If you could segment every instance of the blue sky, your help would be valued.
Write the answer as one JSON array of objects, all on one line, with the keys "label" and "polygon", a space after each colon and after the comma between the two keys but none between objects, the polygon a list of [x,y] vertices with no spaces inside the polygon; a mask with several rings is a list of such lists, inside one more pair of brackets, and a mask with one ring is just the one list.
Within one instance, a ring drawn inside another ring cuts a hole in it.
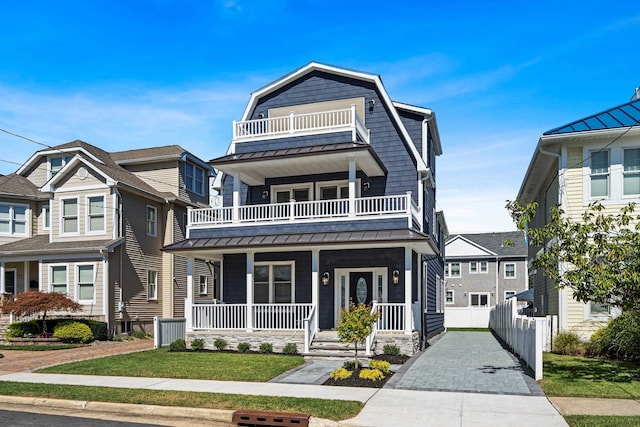
[{"label": "blue sky", "polygon": [[[628,101],[640,82],[637,47],[640,36],[640,10],[630,1],[539,1],[535,2],[491,1],[337,1],[327,0],[217,1],[127,0],[97,1],[37,1],[0,3],[0,128],[51,146],[79,138],[109,151],[177,143],[206,160],[224,154],[231,137],[231,122],[240,118],[251,92],[312,60],[378,74],[393,100],[431,108],[437,113],[444,154],[438,160],[437,191],[439,209],[443,209],[451,232],[501,231],[515,229],[504,208],[504,201],[515,197],[540,134],[549,129]],[[41,146],[0,132],[0,173],[11,173]]]}]

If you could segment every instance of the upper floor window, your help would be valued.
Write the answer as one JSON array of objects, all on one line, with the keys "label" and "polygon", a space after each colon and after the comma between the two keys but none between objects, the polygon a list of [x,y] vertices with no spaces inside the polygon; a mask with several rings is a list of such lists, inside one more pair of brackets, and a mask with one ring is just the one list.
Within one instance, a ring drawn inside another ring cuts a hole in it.
[{"label": "upper floor window", "polygon": [[460,262],[450,262],[445,264],[445,276],[448,277],[461,277],[460,266]]},{"label": "upper floor window", "polygon": [[157,208],[150,206],[146,206],[146,234],[155,237],[157,234]]},{"label": "upper floor window", "polygon": [[275,263],[273,264],[256,264],[254,267],[254,303],[294,303],[293,263]]},{"label": "upper floor window", "polygon": [[293,200],[301,202],[310,200],[311,190],[311,186],[307,186],[303,187],[282,187],[274,188],[274,203],[285,203]]},{"label": "upper floor window", "polygon": [[609,156],[609,151],[599,151],[591,153],[590,172],[590,194],[592,198],[605,198],[609,196],[609,167],[610,163]]},{"label": "upper floor window", "polygon": [[105,231],[105,200],[104,196],[92,196],[87,198],[87,232],[101,232]]},{"label": "upper floor window", "polygon": [[472,274],[477,274],[478,272],[478,262],[476,261],[471,261],[469,264],[469,273]]},{"label": "upper floor window", "polygon": [[504,278],[507,279],[512,279],[516,278],[516,264],[514,263],[505,263],[504,274]]},{"label": "upper floor window", "polygon": [[49,173],[49,178],[50,178],[56,175],[73,157],[72,155],[61,155],[63,156],[48,157]]},{"label": "upper floor window", "polygon": [[78,198],[72,198],[70,199],[61,199],[62,208],[61,210],[62,234],[78,233]]},{"label": "upper floor window", "polygon": [[205,194],[204,188],[205,178],[205,173],[204,169],[192,163],[186,162],[185,165],[185,183],[186,189],[197,194],[201,195]]},{"label": "upper floor window", "polygon": [[27,217],[28,205],[0,203],[0,235],[9,236],[27,236]]},{"label": "upper floor window", "polygon": [[623,195],[636,195],[640,194],[640,148],[623,149]]},{"label": "upper floor window", "polygon": [[45,205],[42,207],[43,223],[43,229],[45,230],[49,230],[51,225],[50,205]]},{"label": "upper floor window", "polygon": [[482,273],[487,273],[488,271],[488,262],[486,261],[480,261],[479,264],[479,272]]}]

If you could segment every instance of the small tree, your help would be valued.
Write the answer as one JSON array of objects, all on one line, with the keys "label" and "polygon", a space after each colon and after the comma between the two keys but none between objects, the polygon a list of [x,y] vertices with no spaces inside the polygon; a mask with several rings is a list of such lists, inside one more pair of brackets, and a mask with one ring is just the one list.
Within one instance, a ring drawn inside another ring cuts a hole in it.
[{"label": "small tree", "polygon": [[372,333],[374,324],[381,315],[378,313],[372,313],[369,306],[362,304],[355,305],[351,304],[349,310],[342,309],[339,323],[337,327],[337,331],[341,341],[345,343],[353,343],[355,347],[355,367],[358,368],[358,343],[364,342],[368,336]]},{"label": "small tree", "polygon": [[73,312],[81,310],[82,306],[64,295],[56,292],[48,293],[37,291],[27,291],[16,295],[14,300],[5,302],[1,309],[3,313],[13,313],[18,316],[31,316],[37,314],[42,313],[42,328],[43,332],[47,332],[46,325],[46,316],[48,312],[55,311],[62,311]]}]

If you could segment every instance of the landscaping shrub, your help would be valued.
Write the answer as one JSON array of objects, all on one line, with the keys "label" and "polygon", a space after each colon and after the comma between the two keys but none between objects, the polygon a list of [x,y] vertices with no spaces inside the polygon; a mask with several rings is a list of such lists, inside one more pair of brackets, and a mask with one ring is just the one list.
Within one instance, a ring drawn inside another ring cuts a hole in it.
[{"label": "landscaping shrub", "polygon": [[131,337],[138,339],[146,339],[149,335],[145,332],[141,330],[136,330],[138,331],[132,331],[130,334]]},{"label": "landscaping shrub", "polygon": [[395,356],[400,355],[400,349],[397,345],[393,344],[385,344],[383,348],[383,354],[387,355],[391,355]]},{"label": "landscaping shrub", "polygon": [[0,359],[4,357],[3,354],[0,354]]},{"label": "landscaping shrub", "polygon": [[72,320],[68,320],[63,322],[59,322],[55,327],[53,336],[60,339],[66,343],[88,343],[95,340],[90,328],[85,324]]},{"label": "landscaping shrub", "polygon": [[25,322],[15,322],[8,325],[5,331],[5,335],[8,339],[10,337],[15,338],[28,337],[32,337],[36,336],[42,332],[42,327],[40,322],[36,320]]},{"label": "landscaping shrub", "polygon": [[115,335],[112,337],[112,341],[118,342],[122,342],[123,340],[122,336],[118,335]]},{"label": "landscaping shrub", "polygon": [[217,338],[214,342],[214,346],[217,350],[221,351],[226,349],[228,345],[228,342],[225,340],[221,338]]},{"label": "landscaping shrub", "polygon": [[169,347],[169,351],[174,352],[186,351],[186,344],[185,340],[180,338],[170,343]]},{"label": "landscaping shrub", "polygon": [[239,342],[237,346],[237,351],[241,353],[247,353],[250,349],[250,343],[246,342]]},{"label": "landscaping shrub", "polygon": [[555,338],[553,342],[553,352],[560,354],[569,355],[582,355],[585,350],[585,346],[584,342],[580,339],[576,333],[570,332],[560,332]]},{"label": "landscaping shrub", "polygon": [[378,369],[371,369],[365,368],[361,370],[360,371],[359,376],[360,378],[369,380],[374,381],[379,381],[383,379],[384,379],[384,374]]},{"label": "landscaping shrub", "polygon": [[626,360],[640,361],[640,313],[629,311],[611,320],[606,327],[600,329],[592,335],[589,345],[589,350],[591,354]]},{"label": "landscaping shrub", "polygon": [[259,348],[259,352],[263,354],[273,353],[273,345],[270,343],[265,342],[261,343]]},{"label": "landscaping shrub", "polygon": [[369,368],[371,369],[375,369],[379,370],[383,373],[386,374],[390,372],[390,363],[386,361],[371,359],[369,363]]},{"label": "landscaping shrub", "polygon": [[351,377],[353,373],[353,372],[344,368],[338,368],[330,373],[330,378],[336,380],[343,380]]},{"label": "landscaping shrub", "polygon": [[191,343],[191,349],[194,350],[203,350],[204,348],[205,343],[204,339],[200,338],[195,338],[197,339],[193,339]]},{"label": "landscaping shrub", "polygon": [[90,319],[79,319],[76,321],[86,324],[90,328],[95,340],[104,341],[108,340],[108,327],[107,323]]},{"label": "landscaping shrub", "polygon": [[294,355],[298,354],[298,349],[296,344],[294,343],[287,343],[283,348],[282,353],[285,354],[290,355]]},{"label": "landscaping shrub", "polygon": [[345,369],[350,370],[358,369],[361,368],[361,364],[358,360],[357,366],[356,363],[354,360],[348,360],[344,362],[342,367]]}]

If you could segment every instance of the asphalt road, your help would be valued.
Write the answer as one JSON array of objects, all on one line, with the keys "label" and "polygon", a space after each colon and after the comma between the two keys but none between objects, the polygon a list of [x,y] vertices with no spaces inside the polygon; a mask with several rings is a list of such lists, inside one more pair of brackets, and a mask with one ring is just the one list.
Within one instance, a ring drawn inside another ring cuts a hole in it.
[{"label": "asphalt road", "polygon": [[4,427],[41,427],[45,426],[50,427],[118,427],[133,426],[137,427],[148,426],[154,427],[158,424],[144,424],[129,422],[123,422],[68,416],[53,415],[27,412],[12,411],[0,410],[0,424]]}]

